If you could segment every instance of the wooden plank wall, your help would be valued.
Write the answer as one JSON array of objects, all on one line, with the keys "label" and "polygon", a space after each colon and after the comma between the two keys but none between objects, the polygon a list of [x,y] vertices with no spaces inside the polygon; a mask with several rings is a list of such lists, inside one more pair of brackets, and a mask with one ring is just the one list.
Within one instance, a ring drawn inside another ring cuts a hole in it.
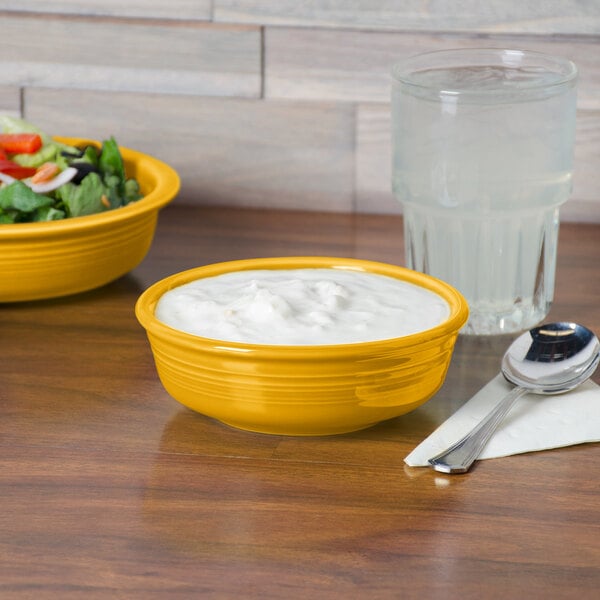
[{"label": "wooden plank wall", "polygon": [[518,47],[565,55],[580,67],[576,168],[573,196],[563,210],[563,220],[600,221],[600,0],[487,0],[386,0],[169,0],[0,0],[0,112],[25,116],[52,133],[99,138],[114,134],[121,144],[151,153],[173,165],[183,178],[179,202],[397,214],[401,210],[390,192],[390,162],[389,74],[392,63],[416,52],[454,47]]}]

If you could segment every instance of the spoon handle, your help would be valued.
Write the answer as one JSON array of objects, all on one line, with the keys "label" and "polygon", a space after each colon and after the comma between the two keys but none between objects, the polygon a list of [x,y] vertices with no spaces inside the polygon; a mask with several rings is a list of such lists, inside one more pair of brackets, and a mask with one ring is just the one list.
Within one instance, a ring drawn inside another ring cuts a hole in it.
[{"label": "spoon handle", "polygon": [[518,398],[525,394],[528,390],[517,386],[507,394],[481,422],[462,438],[441,453],[429,459],[429,463],[438,471],[445,473],[464,473],[468,471],[472,464],[477,458],[496,429],[510,410]]}]

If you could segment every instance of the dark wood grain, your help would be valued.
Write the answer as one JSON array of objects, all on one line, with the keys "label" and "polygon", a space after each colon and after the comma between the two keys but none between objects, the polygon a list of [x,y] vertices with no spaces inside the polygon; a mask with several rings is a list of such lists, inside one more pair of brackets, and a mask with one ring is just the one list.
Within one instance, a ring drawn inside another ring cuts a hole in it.
[{"label": "dark wood grain", "polygon": [[[600,585],[600,445],[593,444],[481,462],[467,476],[450,476],[404,466],[404,456],[495,374],[509,337],[459,338],[445,385],[435,397],[415,412],[363,431],[342,436],[311,438],[268,436],[237,431],[184,409],[167,395],[157,378],[147,340],[132,311],[141,290],[170,273],[208,263],[255,256],[318,255],[353,256],[404,264],[401,217],[390,217],[173,206],[161,212],[155,243],[145,261],[129,275],[101,289],[65,299],[0,306],[0,595],[3,599],[190,598],[594,598]],[[556,299],[550,318],[577,320],[600,332],[600,225],[566,225],[561,228]]]}]

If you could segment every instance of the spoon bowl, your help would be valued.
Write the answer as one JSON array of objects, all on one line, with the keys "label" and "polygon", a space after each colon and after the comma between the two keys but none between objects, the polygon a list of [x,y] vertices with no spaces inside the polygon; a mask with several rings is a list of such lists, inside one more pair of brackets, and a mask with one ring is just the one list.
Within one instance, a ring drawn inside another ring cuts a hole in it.
[{"label": "spoon bowl", "polygon": [[588,379],[595,371],[600,361],[600,342],[594,333],[582,325],[570,322],[546,323],[519,336],[510,346],[503,357],[501,370],[506,380],[516,386],[474,429],[443,452],[429,459],[429,463],[438,471],[446,473],[463,473],[467,472],[496,429],[519,397],[527,393],[532,393],[546,395],[563,393],[572,390]]},{"label": "spoon bowl", "polygon": [[509,382],[536,394],[554,394],[561,393],[574,389],[593,374],[600,360],[600,343],[596,335],[584,326],[574,323],[559,322],[543,325],[523,334],[513,342],[502,359],[502,373]]}]

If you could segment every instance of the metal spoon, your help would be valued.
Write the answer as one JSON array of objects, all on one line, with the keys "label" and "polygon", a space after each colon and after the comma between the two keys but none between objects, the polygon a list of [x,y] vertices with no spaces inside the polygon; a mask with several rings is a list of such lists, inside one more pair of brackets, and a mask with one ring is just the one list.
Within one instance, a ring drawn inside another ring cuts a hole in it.
[{"label": "metal spoon", "polygon": [[502,372],[505,378],[516,386],[473,430],[446,450],[427,461],[438,471],[446,473],[466,473],[475,461],[497,427],[502,421],[518,398],[527,393],[544,394],[560,394],[573,389],[588,379],[594,372],[600,361],[600,342],[594,333],[581,325],[565,322],[544,324],[521,335],[510,345],[502,360]]}]

